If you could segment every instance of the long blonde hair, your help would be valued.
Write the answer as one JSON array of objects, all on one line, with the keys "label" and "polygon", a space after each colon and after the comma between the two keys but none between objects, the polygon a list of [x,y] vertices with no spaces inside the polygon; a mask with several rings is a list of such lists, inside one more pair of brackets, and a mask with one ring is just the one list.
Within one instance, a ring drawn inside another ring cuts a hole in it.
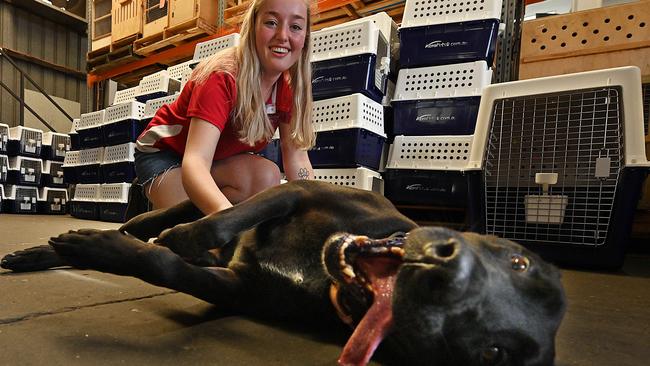
[{"label": "long blonde hair", "polygon": [[[265,110],[260,81],[261,68],[255,45],[256,40],[255,27],[259,10],[266,0],[253,0],[243,19],[240,31],[240,43],[238,47],[224,50],[201,62],[192,73],[191,80],[197,83],[205,82],[212,72],[226,72],[235,78],[237,86],[237,98],[233,112],[233,120],[239,128],[240,140],[252,146],[259,140],[271,140],[274,131]],[[310,59],[311,49],[310,31],[311,25],[311,8],[310,0],[303,0],[307,7],[307,24],[305,42],[300,58],[288,71],[289,84],[293,93],[292,107],[290,124],[291,128],[291,140],[298,148],[307,149],[312,147],[315,142],[315,135],[311,119],[312,106],[311,69]]]}]

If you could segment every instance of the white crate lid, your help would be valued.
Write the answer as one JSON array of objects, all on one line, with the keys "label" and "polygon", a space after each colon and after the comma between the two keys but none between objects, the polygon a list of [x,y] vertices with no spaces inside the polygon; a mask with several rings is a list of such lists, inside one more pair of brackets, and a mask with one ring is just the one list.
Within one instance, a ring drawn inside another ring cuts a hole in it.
[{"label": "white crate lid", "polygon": [[155,114],[162,106],[166,104],[170,104],[176,100],[179,97],[180,93],[177,93],[172,95],[166,96],[160,98],[150,99],[145,103],[145,107],[144,111],[143,118],[152,118]]},{"label": "white crate lid", "polygon": [[181,81],[182,78],[185,72],[190,72],[190,74],[192,70],[190,66],[192,64],[196,62],[192,60],[190,60],[179,64],[168,67],[167,70],[169,73],[169,77],[176,80]]},{"label": "white crate lid", "polygon": [[9,124],[2,123],[0,123],[0,133],[8,133],[9,126],[7,125]]},{"label": "white crate lid", "polygon": [[116,91],[113,101],[112,105],[119,104],[135,100],[136,95],[138,95],[140,86],[138,84],[138,86]]},{"label": "white crate lid", "polygon": [[469,1],[447,0],[407,0],[405,6],[401,28],[406,28],[437,24],[451,23],[484,19],[501,19],[502,0],[483,0]]},{"label": "white crate lid", "polygon": [[67,151],[65,155],[64,160],[63,167],[71,167],[76,166],[80,164],[80,151]]},{"label": "white crate lid", "polygon": [[130,142],[126,143],[112,146],[106,146],[104,152],[103,157],[102,164],[109,164],[121,162],[134,162],[135,143]]},{"label": "white crate lid", "polygon": [[385,137],[383,106],[360,93],[356,93],[350,95],[317,101],[314,101],[312,107],[312,122],[316,132],[345,129],[350,128],[362,128]]},{"label": "white crate lid", "polygon": [[79,127],[80,122],[80,118],[74,118],[71,125],[71,129],[69,133],[71,134],[76,133],[76,132]]},{"label": "white crate lid", "polygon": [[383,182],[380,173],[363,167],[357,168],[327,169],[314,169],[314,179],[320,181],[324,181],[338,185],[372,191],[383,194]]},{"label": "white crate lid", "polygon": [[98,111],[81,114],[79,124],[76,130],[77,132],[84,129],[92,128],[101,126],[104,122],[105,116],[105,110],[103,109]]},{"label": "white crate lid", "polygon": [[340,24],[324,28],[328,30],[334,29],[367,21],[372,21],[376,25],[380,32],[384,37],[387,41],[391,42],[391,40],[397,37],[398,26],[394,20],[385,12],[381,12],[370,15]]},{"label": "white crate lid", "polygon": [[97,202],[100,198],[100,184],[76,184],[74,191],[73,201]]},{"label": "white crate lid", "polygon": [[68,200],[68,194],[67,189],[63,188],[45,187],[41,187],[37,192],[37,196],[39,201],[46,201],[48,196],[50,192],[54,192],[59,194],[57,195],[64,195],[65,198],[62,200],[55,199],[54,202],[55,203],[65,204]]},{"label": "white crate lid", "polygon": [[[325,29],[311,33],[312,53],[310,61],[315,62],[355,55],[366,54],[377,54],[378,50],[378,44],[380,33],[377,26],[372,20],[367,20],[362,22],[330,29]],[[378,57],[383,57],[387,55],[378,55]]]},{"label": "white crate lid", "polygon": [[178,80],[171,78],[167,70],[162,70],[160,71],[146,76],[142,78],[139,84],[139,87],[135,95],[136,96],[146,95],[159,92],[172,93],[178,91],[180,84]]},{"label": "white crate lid", "polygon": [[233,33],[225,36],[202,42],[196,44],[193,58],[192,62],[200,61],[224,49],[232,47],[238,46],[241,38],[239,33]]},{"label": "white crate lid", "polygon": [[38,195],[38,187],[29,186],[13,185],[8,184],[4,186],[4,191],[3,195],[4,199],[15,200],[18,189],[25,191],[30,191],[32,204],[36,202]]},{"label": "white crate lid", "polygon": [[491,84],[492,70],[488,69],[486,61],[474,62],[437,66],[408,69],[403,69],[399,71],[395,92],[392,101],[420,100],[457,97],[480,96],[484,88]]},{"label": "white crate lid", "polygon": [[143,119],[144,114],[145,104],[140,102],[134,101],[130,101],[128,102],[122,103],[111,106],[106,109],[105,120],[104,124],[108,124],[112,123],[131,119],[135,120],[139,120]]},{"label": "white crate lid", "polygon": [[18,156],[14,157],[9,157],[9,169],[12,170],[21,170],[22,167],[23,169],[23,163],[26,162],[39,166],[41,171],[43,170],[42,159],[38,158],[34,158],[21,156]]},{"label": "white crate lid", "polygon": [[580,90],[598,87],[622,86],[624,129],[624,142],[625,166],[650,167],[645,152],[641,83],[640,69],[635,66],[622,67],[532,79],[494,84],[485,88],[481,99],[475,131],[475,140],[472,150],[469,168],[478,170],[483,168],[484,157],[493,107],[495,100],[531,95],[554,93],[573,90]]},{"label": "white crate lid", "polygon": [[113,183],[111,184],[101,184],[100,189],[100,195],[99,200],[102,202],[128,203],[128,194],[131,183]]},{"label": "white crate lid", "polygon": [[87,165],[100,164],[103,158],[104,147],[99,147],[97,148],[81,150],[80,149],[79,162],[80,165]]},{"label": "white crate lid", "polygon": [[386,169],[392,169],[444,170],[465,171],[469,162],[473,139],[473,135],[465,135],[463,136],[396,136],[394,142],[390,147]]},{"label": "white crate lid", "polygon": [[13,140],[30,139],[35,139],[35,142],[42,142],[43,131],[39,129],[26,127],[22,126],[18,126],[14,127],[10,127],[8,131],[9,133],[9,139]]},{"label": "white crate lid", "polygon": [[69,140],[69,136],[68,134],[53,132],[51,132],[47,131],[49,132],[44,132],[42,136],[42,141],[43,145],[52,145],[52,142],[55,136],[56,137],[62,138],[65,140]]}]

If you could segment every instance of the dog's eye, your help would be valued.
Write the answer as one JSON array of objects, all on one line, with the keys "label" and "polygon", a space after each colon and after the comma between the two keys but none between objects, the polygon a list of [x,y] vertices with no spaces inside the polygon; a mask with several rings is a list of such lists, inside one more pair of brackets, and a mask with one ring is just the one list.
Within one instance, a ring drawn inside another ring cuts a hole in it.
[{"label": "dog's eye", "polygon": [[521,272],[528,270],[530,263],[529,259],[526,257],[520,254],[513,254],[511,257],[511,268],[516,271]]},{"label": "dog's eye", "polygon": [[490,366],[497,365],[503,361],[505,357],[505,353],[502,349],[497,346],[490,346],[485,348],[481,352],[481,365],[486,366]]}]

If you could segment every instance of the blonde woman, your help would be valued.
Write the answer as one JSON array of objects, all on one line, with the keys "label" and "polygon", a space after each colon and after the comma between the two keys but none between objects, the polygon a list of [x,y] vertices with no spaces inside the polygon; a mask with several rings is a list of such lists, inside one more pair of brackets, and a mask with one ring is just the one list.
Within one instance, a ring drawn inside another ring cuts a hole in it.
[{"label": "blonde woman", "polygon": [[310,8],[308,0],[253,0],[240,29],[241,41],[238,47],[224,50],[199,64],[177,100],[173,103],[162,107],[138,139],[135,166],[138,179],[153,208],[169,207],[189,198],[205,215],[223,210],[269,187],[279,184],[281,177],[279,169],[273,162],[253,154],[264,148],[278,128],[285,175],[290,180],[313,178],[313,170],[306,151],[314,144],[315,136],[311,123],[311,69],[309,61]]}]

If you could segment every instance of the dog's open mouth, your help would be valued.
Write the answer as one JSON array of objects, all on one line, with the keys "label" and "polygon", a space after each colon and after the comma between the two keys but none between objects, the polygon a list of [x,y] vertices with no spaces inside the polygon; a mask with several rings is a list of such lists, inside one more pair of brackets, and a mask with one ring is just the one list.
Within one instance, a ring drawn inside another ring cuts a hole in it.
[{"label": "dog's open mouth", "polygon": [[[356,236],[348,234],[338,234],[329,239],[323,254],[328,273],[332,276],[335,282],[332,294],[332,300],[339,313],[345,321],[349,314],[355,312],[354,306],[361,304],[367,309],[346,344],[339,360],[340,365],[365,365],[392,325],[392,294],[397,272],[401,264],[404,253],[403,247],[404,234],[397,234],[385,239],[374,240],[364,236]],[[349,317],[348,322],[353,321]]]}]

